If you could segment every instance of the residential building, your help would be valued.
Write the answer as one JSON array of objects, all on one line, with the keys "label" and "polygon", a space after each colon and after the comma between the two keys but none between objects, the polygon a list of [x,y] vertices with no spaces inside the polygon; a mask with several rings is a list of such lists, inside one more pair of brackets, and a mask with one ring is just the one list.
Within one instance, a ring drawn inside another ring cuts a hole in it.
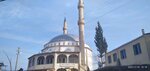
[{"label": "residential building", "polygon": [[106,62],[105,66],[116,66],[118,63],[119,61],[121,65],[139,65],[146,64],[150,64],[150,33],[144,33],[144,31],[142,31],[143,33],[144,34],[135,39],[125,44],[124,44],[121,46],[111,51],[106,54],[106,60],[105,64]]}]

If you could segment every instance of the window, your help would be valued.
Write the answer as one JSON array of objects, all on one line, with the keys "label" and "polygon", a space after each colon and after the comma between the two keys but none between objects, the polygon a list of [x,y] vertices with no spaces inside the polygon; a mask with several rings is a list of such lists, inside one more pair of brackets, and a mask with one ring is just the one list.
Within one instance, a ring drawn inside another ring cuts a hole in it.
[{"label": "window", "polygon": [[109,63],[113,62],[111,60],[111,56],[108,56],[108,63]]},{"label": "window", "polygon": [[141,48],[140,43],[136,43],[138,44],[133,45],[134,55],[137,55],[142,53],[141,50]]},{"label": "window", "polygon": [[65,45],[65,42],[63,42],[63,45]]},{"label": "window", "polygon": [[38,56],[37,65],[45,64],[44,63],[44,56],[40,56],[39,58]]},{"label": "window", "polygon": [[115,52],[113,55],[113,61],[116,62],[117,60],[117,54]]},{"label": "window", "polygon": [[67,56],[62,54],[58,56],[57,63],[67,63]]},{"label": "window", "polygon": [[34,66],[35,60],[35,58],[33,58],[32,61],[32,66]]},{"label": "window", "polygon": [[54,56],[52,55],[50,55],[46,57],[46,64],[52,64],[54,61]]},{"label": "window", "polygon": [[124,49],[120,51],[121,57],[121,59],[125,59],[126,57],[126,50]]},{"label": "window", "polygon": [[33,66],[32,65],[32,60],[30,58],[29,63],[29,67]]},{"label": "window", "polygon": [[68,44],[69,45],[70,45],[69,41]]},{"label": "window", "polygon": [[74,55],[70,55],[69,58],[69,63],[78,63],[79,61],[79,57],[78,56],[73,54]]}]

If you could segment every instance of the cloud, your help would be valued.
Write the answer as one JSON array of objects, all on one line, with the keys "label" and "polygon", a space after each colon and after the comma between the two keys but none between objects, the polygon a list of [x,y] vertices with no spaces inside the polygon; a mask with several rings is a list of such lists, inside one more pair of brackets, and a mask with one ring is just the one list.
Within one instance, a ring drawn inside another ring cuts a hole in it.
[{"label": "cloud", "polygon": [[10,39],[11,40],[15,40],[23,42],[28,42],[38,44],[43,44],[44,42],[45,41],[36,40],[30,37],[26,37],[14,34],[6,33],[1,33],[0,38]]}]

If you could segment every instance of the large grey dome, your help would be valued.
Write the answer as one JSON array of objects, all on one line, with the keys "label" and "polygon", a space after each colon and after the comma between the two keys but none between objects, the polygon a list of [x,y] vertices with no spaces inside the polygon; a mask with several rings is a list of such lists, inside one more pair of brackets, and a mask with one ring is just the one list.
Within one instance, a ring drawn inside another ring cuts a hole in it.
[{"label": "large grey dome", "polygon": [[79,37],[73,35],[67,34],[62,34],[64,35],[60,35],[53,38],[50,42],[50,43],[54,42],[65,41],[79,41]]}]

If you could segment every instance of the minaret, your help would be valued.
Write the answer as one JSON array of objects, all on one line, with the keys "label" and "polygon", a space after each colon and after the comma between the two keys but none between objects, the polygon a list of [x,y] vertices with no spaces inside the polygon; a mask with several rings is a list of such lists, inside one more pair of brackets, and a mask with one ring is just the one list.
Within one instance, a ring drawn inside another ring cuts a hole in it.
[{"label": "minaret", "polygon": [[81,65],[84,66],[85,66],[85,57],[84,44],[84,1],[83,0],[79,0],[78,11],[79,9],[79,17],[78,21],[79,31],[79,44],[81,51],[80,50],[81,56],[80,55],[81,58]]},{"label": "minaret", "polygon": [[67,34],[68,33],[67,30],[67,26],[66,17],[64,20],[63,32],[63,34]]}]

